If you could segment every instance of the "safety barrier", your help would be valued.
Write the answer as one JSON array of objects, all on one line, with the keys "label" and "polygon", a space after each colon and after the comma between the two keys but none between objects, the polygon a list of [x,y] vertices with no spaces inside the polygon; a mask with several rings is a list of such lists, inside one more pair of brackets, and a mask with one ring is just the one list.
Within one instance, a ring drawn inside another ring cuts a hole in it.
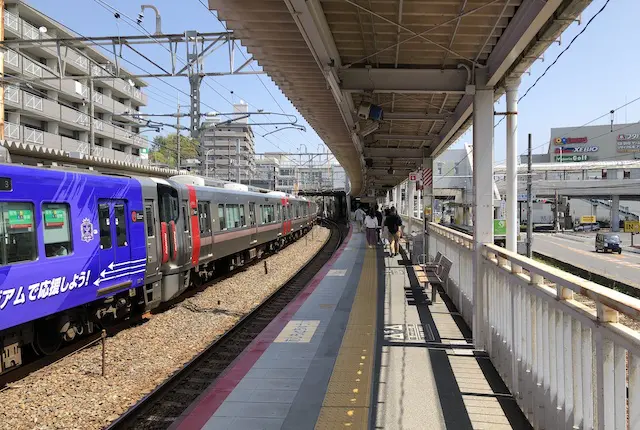
[{"label": "safety barrier", "polygon": [[[640,429],[640,334],[631,327],[640,320],[640,301],[631,297],[491,244],[482,244],[479,277],[482,281],[474,293],[473,252],[473,237],[430,223],[429,252],[432,257],[439,251],[453,261],[447,292],[467,322],[474,321],[473,314],[477,313],[474,334],[485,347],[493,363],[533,426],[538,429]],[[474,307],[475,298],[480,299]]]}]

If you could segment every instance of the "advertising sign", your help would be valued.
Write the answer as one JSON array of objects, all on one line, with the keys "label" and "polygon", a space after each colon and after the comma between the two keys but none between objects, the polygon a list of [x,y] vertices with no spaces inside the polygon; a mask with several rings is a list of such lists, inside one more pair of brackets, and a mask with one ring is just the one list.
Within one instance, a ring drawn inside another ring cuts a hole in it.
[{"label": "advertising sign", "polygon": [[45,228],[55,228],[64,227],[66,220],[66,211],[63,209],[44,209],[44,216]]},{"label": "advertising sign", "polygon": [[640,140],[634,141],[627,140],[623,141],[618,141],[616,142],[617,146],[617,152],[626,153],[636,153],[640,152]]},{"label": "advertising sign", "polygon": [[148,160],[149,158],[148,149],[146,148],[141,148],[140,151],[140,158],[143,160]]},{"label": "advertising sign", "polygon": [[624,232],[631,233],[640,233],[640,222],[638,221],[625,221],[624,224]]},{"label": "advertising sign", "polygon": [[494,219],[493,227],[494,233],[494,235],[506,235],[506,220],[496,220]]},{"label": "advertising sign", "polygon": [[33,215],[31,210],[9,210],[6,216],[8,219],[9,228],[14,229],[31,228],[33,225]]},{"label": "advertising sign", "polygon": [[587,161],[589,157],[585,154],[580,154],[578,155],[557,155],[554,157],[556,162],[576,162]]},{"label": "advertising sign", "polygon": [[640,141],[640,133],[633,133],[629,134],[619,134],[617,137],[617,141]]},{"label": "advertising sign", "polygon": [[582,146],[578,147],[563,147],[555,148],[555,153],[557,154],[572,153],[581,153],[596,152],[600,149],[599,148],[598,146]]},{"label": "advertising sign", "polygon": [[580,219],[580,224],[591,224],[596,223],[596,216],[581,216]]},{"label": "advertising sign", "polygon": [[558,137],[553,140],[554,141],[556,145],[575,144],[587,143],[589,138],[585,137]]}]

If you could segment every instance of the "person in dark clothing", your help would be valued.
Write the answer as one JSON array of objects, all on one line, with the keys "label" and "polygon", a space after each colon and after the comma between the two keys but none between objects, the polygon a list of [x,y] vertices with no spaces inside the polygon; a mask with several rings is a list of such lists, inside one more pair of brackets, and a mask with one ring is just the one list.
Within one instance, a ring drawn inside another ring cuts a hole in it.
[{"label": "person in dark clothing", "polygon": [[392,257],[398,254],[399,250],[399,240],[402,236],[402,222],[401,218],[397,215],[395,207],[392,207],[389,216],[385,220],[385,225],[388,229],[389,233],[390,249],[390,254]]},{"label": "person in dark clothing", "polygon": [[383,216],[381,210],[380,212],[379,207],[380,206],[376,205],[375,210],[375,217],[377,218],[378,224],[377,235],[377,239],[378,243],[381,243],[381,229],[383,220]]}]

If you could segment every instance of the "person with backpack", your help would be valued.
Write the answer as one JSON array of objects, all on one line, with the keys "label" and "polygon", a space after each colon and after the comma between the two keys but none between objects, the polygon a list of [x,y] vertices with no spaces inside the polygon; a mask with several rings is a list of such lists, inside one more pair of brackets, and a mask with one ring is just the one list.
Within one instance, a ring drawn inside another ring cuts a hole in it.
[{"label": "person with backpack", "polygon": [[385,220],[385,225],[389,231],[390,251],[390,256],[392,257],[397,255],[399,251],[399,240],[402,236],[402,222],[401,218],[397,215],[395,207],[391,207],[390,214]]},{"label": "person with backpack", "polygon": [[378,224],[377,233],[377,242],[379,243],[383,242],[381,240],[381,229],[383,220],[383,216],[381,210],[380,212],[379,207],[377,204],[375,207],[375,216],[377,219]]}]

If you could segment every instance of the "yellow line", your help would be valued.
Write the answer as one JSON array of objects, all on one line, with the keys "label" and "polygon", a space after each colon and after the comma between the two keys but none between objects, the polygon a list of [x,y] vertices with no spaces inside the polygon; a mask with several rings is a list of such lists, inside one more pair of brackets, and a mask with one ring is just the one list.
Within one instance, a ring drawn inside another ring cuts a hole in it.
[{"label": "yellow line", "polygon": [[318,430],[355,429],[368,429],[373,368],[374,344],[376,327],[377,295],[377,266],[375,249],[367,249],[360,279],[346,329],[318,419],[314,428]]}]

